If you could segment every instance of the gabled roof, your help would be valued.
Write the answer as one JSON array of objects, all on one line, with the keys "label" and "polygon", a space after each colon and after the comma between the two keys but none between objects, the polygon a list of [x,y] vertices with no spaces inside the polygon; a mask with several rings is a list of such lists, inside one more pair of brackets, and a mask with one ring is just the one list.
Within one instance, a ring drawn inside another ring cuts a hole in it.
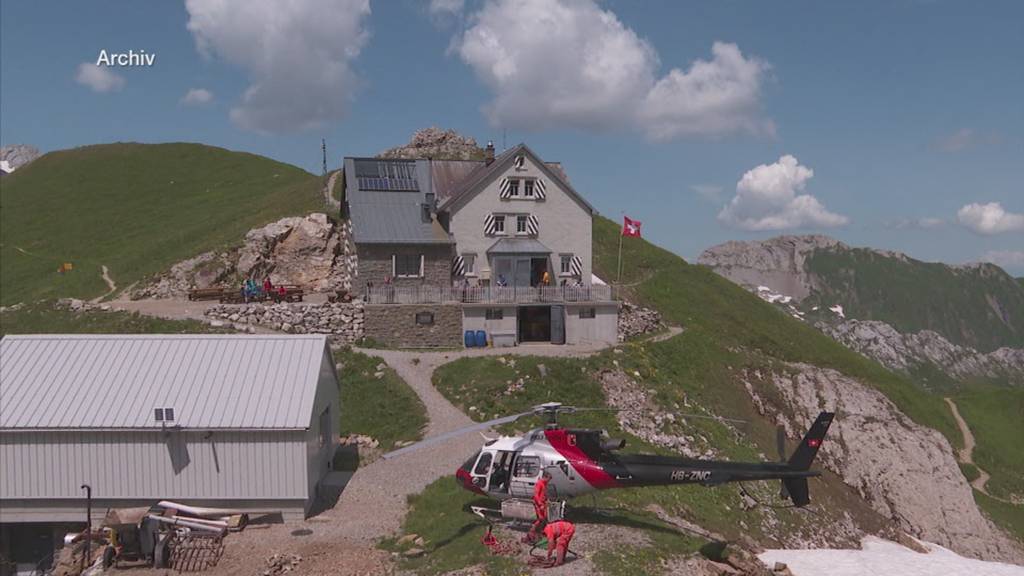
[{"label": "gabled roof", "polygon": [[488,184],[493,178],[507,170],[512,164],[516,156],[524,154],[531,158],[534,164],[538,166],[546,176],[557,183],[564,189],[578,202],[592,213],[596,211],[590,203],[572,187],[565,176],[560,164],[543,162],[526,144],[521,143],[498,155],[490,165],[482,165],[468,175],[458,188],[445,200],[440,205],[441,209],[450,211],[466,202]]},{"label": "gabled roof", "polygon": [[[162,424],[154,419],[154,408],[173,408],[175,420],[165,425],[207,429],[308,429],[319,377],[327,348],[326,336],[172,335],[9,335],[0,340],[0,430],[33,429],[160,429]],[[323,368],[334,371],[333,362]]]}]

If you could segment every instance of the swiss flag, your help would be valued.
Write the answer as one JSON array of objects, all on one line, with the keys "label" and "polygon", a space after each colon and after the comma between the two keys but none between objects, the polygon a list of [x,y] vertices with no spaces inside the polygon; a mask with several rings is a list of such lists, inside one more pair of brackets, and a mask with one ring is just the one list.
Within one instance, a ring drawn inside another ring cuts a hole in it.
[{"label": "swiss flag", "polygon": [[622,230],[622,236],[635,237],[641,237],[641,227],[642,223],[624,216],[624,222]]}]

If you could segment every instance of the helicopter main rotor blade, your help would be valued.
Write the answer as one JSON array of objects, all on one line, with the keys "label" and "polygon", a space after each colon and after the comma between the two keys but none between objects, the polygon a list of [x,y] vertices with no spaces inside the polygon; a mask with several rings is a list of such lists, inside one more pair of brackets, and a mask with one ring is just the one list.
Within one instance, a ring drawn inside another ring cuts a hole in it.
[{"label": "helicopter main rotor blade", "polygon": [[536,413],[532,410],[530,411],[508,416],[479,423],[457,429],[428,438],[416,443],[387,453],[383,455],[383,459],[389,459],[442,443],[456,437],[472,432],[485,430],[493,426],[514,422],[520,418]]}]

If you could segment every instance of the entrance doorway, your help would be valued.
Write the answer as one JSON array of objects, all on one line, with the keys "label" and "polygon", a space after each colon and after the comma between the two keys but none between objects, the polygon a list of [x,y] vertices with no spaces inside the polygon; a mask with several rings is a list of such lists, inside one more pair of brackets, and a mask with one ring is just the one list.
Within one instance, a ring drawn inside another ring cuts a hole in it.
[{"label": "entrance doorway", "polygon": [[551,342],[551,306],[523,306],[518,308],[518,330],[520,342]]}]

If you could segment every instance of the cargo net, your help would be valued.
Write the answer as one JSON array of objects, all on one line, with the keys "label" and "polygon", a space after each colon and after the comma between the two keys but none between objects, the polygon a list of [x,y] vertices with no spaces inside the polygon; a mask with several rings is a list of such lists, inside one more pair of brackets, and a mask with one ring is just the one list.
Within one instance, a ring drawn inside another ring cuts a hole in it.
[{"label": "cargo net", "polygon": [[511,556],[517,556],[520,552],[520,547],[513,541],[501,543],[492,533],[492,526],[489,525],[485,534],[480,541],[491,551],[492,555]]},{"label": "cargo net", "polygon": [[200,534],[193,532],[178,538],[171,551],[170,562],[170,567],[179,572],[193,572],[205,570],[216,565],[223,554],[224,548],[223,540],[221,534]]}]

